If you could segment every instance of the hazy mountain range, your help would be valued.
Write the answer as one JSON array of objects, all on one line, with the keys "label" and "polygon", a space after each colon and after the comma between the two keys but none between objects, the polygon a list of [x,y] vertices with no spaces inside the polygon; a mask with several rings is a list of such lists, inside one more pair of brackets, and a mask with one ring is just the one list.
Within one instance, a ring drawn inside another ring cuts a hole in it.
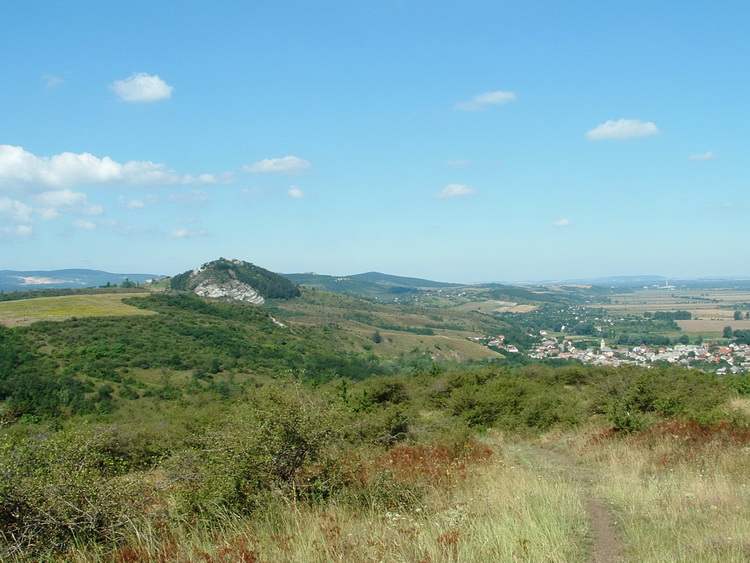
[{"label": "hazy mountain range", "polygon": [[71,288],[80,288],[102,286],[109,284],[114,285],[121,285],[126,279],[135,283],[144,283],[164,276],[149,274],[139,274],[135,273],[123,274],[87,269],[62,269],[47,271],[24,271],[0,270],[0,291],[15,291],[36,289]]},{"label": "hazy mountain range", "polygon": [[[312,273],[281,274],[295,284],[324,290],[373,298],[396,297],[400,294],[405,295],[423,290],[455,288],[467,285],[385,274],[376,271],[345,276],[336,276]],[[168,276],[156,274],[130,273],[117,273],[88,269],[62,269],[24,271],[0,270],[0,291],[10,292],[34,289],[79,288],[103,286],[109,284],[120,285],[126,280],[140,284]],[[750,278],[724,277],[685,279],[670,279],[663,276],[643,275],[639,276],[623,276],[516,282],[486,282],[520,286],[543,286],[573,284],[581,284],[622,289],[658,286],[680,288],[750,288]]]}]

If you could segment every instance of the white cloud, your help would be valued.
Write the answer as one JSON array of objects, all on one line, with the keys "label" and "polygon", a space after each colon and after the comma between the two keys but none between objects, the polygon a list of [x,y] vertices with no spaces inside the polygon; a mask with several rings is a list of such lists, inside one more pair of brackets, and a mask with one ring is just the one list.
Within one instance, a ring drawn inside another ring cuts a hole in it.
[{"label": "white cloud", "polygon": [[449,184],[439,193],[435,197],[442,199],[473,195],[476,193],[476,190],[466,185],[460,184]]},{"label": "white cloud", "polygon": [[299,174],[311,168],[311,163],[299,157],[290,155],[280,158],[276,158],[264,159],[253,164],[246,166],[242,169],[246,172],[255,173],[270,173],[293,174]]},{"label": "white cloud", "polygon": [[471,161],[458,159],[459,160],[449,160],[444,163],[448,166],[464,166],[470,164],[470,162]]},{"label": "white cloud", "polygon": [[0,234],[5,235],[16,237],[21,237],[30,236],[33,232],[33,228],[29,225],[17,225],[15,226],[4,227],[0,228]]},{"label": "white cloud", "polygon": [[96,205],[88,204],[86,194],[79,192],[75,192],[69,189],[49,191],[37,195],[35,200],[39,206],[36,210],[46,221],[58,217],[61,211],[91,215],[101,215],[103,212],[103,207]]},{"label": "white cloud", "polygon": [[137,199],[126,200],[121,197],[120,202],[128,209],[141,209],[145,207],[143,200]]},{"label": "white cloud", "polygon": [[78,228],[91,231],[91,230],[95,230],[97,227],[96,223],[95,223],[91,221],[79,219],[79,220],[75,221],[74,225]]},{"label": "white cloud", "polygon": [[689,156],[689,160],[699,161],[712,160],[718,157],[718,155],[710,151],[705,153],[699,154],[693,154]]},{"label": "white cloud", "polygon": [[24,223],[32,222],[31,215],[33,210],[32,207],[27,205],[22,202],[5,197],[0,197],[0,216],[4,216],[15,222]]},{"label": "white cloud", "polygon": [[554,222],[554,226],[557,227],[565,227],[570,225],[571,221],[567,218],[563,218],[559,220]]},{"label": "white cloud", "polygon": [[205,173],[207,174],[202,174],[198,176],[197,181],[198,183],[205,184],[215,184],[219,182],[218,178],[214,175]]},{"label": "white cloud", "polygon": [[652,122],[643,122],[638,119],[621,119],[617,121],[609,120],[586,133],[586,136],[591,140],[620,139],[624,139],[657,135],[659,131],[656,125]]},{"label": "white cloud", "polygon": [[39,157],[25,150],[21,146],[0,145],[0,187],[24,187],[32,189],[61,188],[84,185],[100,185],[118,183],[126,183],[144,185],[205,184],[215,184],[218,178],[209,174],[202,174],[196,178],[190,175],[181,175],[164,164],[157,164],[150,161],[130,161],[124,164],[119,163],[108,157],[99,158],[89,153],[77,153],[65,152],[49,157]]},{"label": "white cloud", "polygon": [[126,236],[130,236],[136,233],[136,229],[132,226],[110,219],[111,220],[103,220],[98,222],[97,229],[98,227],[109,229],[121,235]]},{"label": "white cloud", "polygon": [[170,98],[174,87],[169,85],[157,75],[149,75],[145,73],[134,73],[128,78],[121,80],[117,80],[110,85],[110,89],[112,89],[120,99],[130,102],[152,102]]},{"label": "white cloud", "polygon": [[303,191],[294,186],[292,186],[287,192],[289,196],[293,198],[300,199],[305,197],[305,195]]},{"label": "white cloud", "polygon": [[198,238],[208,236],[210,233],[204,229],[191,230],[187,229],[180,229],[172,232],[170,236],[173,238]]},{"label": "white cloud", "polygon": [[490,106],[504,104],[515,100],[517,95],[513,92],[507,91],[496,91],[492,92],[487,92],[474,96],[471,100],[459,103],[454,106],[456,110],[465,111],[477,111],[486,109]]},{"label": "white cloud", "polygon": [[209,199],[209,194],[202,190],[194,189],[186,193],[177,193],[171,194],[166,198],[170,202],[174,202],[189,206],[197,206],[205,204]]},{"label": "white cloud", "polygon": [[42,80],[46,88],[53,88],[59,85],[64,82],[64,79],[56,75],[52,74],[47,74],[42,76]]}]

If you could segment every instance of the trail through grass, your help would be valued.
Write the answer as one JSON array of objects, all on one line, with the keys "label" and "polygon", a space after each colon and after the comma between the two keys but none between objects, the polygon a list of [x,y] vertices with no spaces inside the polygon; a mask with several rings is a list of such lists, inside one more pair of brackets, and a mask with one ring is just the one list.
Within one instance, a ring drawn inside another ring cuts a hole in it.
[{"label": "trail through grass", "polygon": [[544,450],[560,451],[577,459],[584,473],[591,475],[590,490],[594,496],[600,498],[614,515],[620,536],[623,561],[648,562],[718,563],[750,561],[750,491],[747,477],[750,473],[750,434],[744,429],[721,425],[709,428],[690,421],[666,421],[645,432],[624,435],[593,429],[583,430],[567,436],[551,435],[546,438]]},{"label": "trail through grass", "polygon": [[560,480],[574,486],[584,508],[588,523],[588,560],[594,563],[613,563],[625,561],[622,550],[616,516],[606,501],[596,494],[594,487],[597,480],[596,472],[592,468],[584,467],[577,458],[568,451],[561,449],[559,444],[554,447],[549,443],[542,446],[524,442],[506,448],[506,455],[531,468],[539,473],[538,479]]}]

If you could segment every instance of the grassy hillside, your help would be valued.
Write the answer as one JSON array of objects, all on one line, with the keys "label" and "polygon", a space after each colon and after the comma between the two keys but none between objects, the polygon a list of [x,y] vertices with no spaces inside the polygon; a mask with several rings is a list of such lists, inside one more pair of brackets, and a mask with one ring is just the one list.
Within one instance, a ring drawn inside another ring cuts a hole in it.
[{"label": "grassy hillside", "polygon": [[[503,356],[474,340],[508,327],[488,316],[473,312],[445,311],[438,315],[427,309],[390,306],[307,288],[297,300],[273,300],[266,308],[243,303],[204,300],[186,293],[154,293],[124,298],[120,294],[80,295],[2,302],[2,314],[17,327],[2,330],[4,348],[14,359],[0,379],[0,414],[9,420],[80,413],[109,413],[134,401],[167,399],[192,400],[205,394],[220,399],[236,395],[258,378],[276,377],[295,378],[306,382],[323,383],[339,378],[359,380],[382,374],[428,369],[434,364],[500,360]],[[21,326],[23,320],[54,319]]]},{"label": "grassy hillside", "polygon": [[426,307],[389,305],[313,289],[303,288],[301,298],[291,301],[275,301],[268,304],[268,310],[280,319],[287,319],[293,323],[309,326],[331,326],[362,339],[367,348],[380,355],[391,356],[408,353],[416,348],[422,349],[437,360],[462,360],[498,357],[495,353],[472,341],[476,337],[484,337],[509,328],[507,324],[497,321],[493,317],[472,311],[448,310],[436,310]]},{"label": "grassy hillside", "polygon": [[361,278],[357,276],[333,276],[310,273],[311,274],[285,274],[285,277],[297,285],[337,293],[354,296],[384,303],[393,303],[405,298],[413,298],[425,292],[418,286],[411,286],[386,283]]},{"label": "grassy hillside", "polygon": [[40,320],[57,321],[78,317],[122,316],[152,314],[149,312],[123,303],[124,298],[143,291],[108,293],[81,292],[73,295],[67,295],[0,301],[0,324],[10,326],[27,325]]},{"label": "grassy hillside", "polygon": [[229,399],[147,397],[113,413],[58,421],[55,426],[20,422],[0,428],[0,530],[2,560],[145,561],[163,560],[302,561],[457,561],[518,560],[585,561],[603,540],[594,525],[606,517],[620,532],[609,539],[611,551],[626,560],[742,561],[747,554],[742,538],[750,531],[743,489],[748,462],[743,452],[750,444],[744,404],[717,378],[687,370],[605,369],[531,366],[518,370],[491,368],[428,371],[312,386],[289,379],[260,377]]},{"label": "grassy hillside", "polygon": [[[386,304],[305,287],[297,298],[267,300],[264,306],[199,298],[186,292],[50,297],[79,311],[58,307],[58,320],[0,329],[0,504],[0,558],[4,561],[349,561],[586,561],[606,552],[611,560],[744,561],[750,532],[745,485],[750,444],[750,384],[746,375],[719,377],[694,369],[531,364],[517,365],[474,339],[503,333],[509,340],[526,338],[545,314],[583,315],[583,309],[556,305],[566,290],[532,288],[511,296],[503,286],[433,294],[440,306]],[[497,310],[528,297],[529,314],[497,314]],[[45,299],[6,302],[10,312],[43,305]],[[553,291],[555,301],[532,301],[530,296]]]}]

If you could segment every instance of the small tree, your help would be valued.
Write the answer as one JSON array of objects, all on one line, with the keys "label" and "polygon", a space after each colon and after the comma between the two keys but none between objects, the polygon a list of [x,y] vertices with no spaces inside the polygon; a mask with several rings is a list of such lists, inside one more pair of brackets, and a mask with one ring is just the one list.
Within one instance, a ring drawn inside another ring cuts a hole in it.
[{"label": "small tree", "polygon": [[738,310],[734,312],[734,320],[742,320],[742,312]]},{"label": "small tree", "polygon": [[725,326],[723,330],[723,338],[732,338],[733,332],[731,326]]}]

